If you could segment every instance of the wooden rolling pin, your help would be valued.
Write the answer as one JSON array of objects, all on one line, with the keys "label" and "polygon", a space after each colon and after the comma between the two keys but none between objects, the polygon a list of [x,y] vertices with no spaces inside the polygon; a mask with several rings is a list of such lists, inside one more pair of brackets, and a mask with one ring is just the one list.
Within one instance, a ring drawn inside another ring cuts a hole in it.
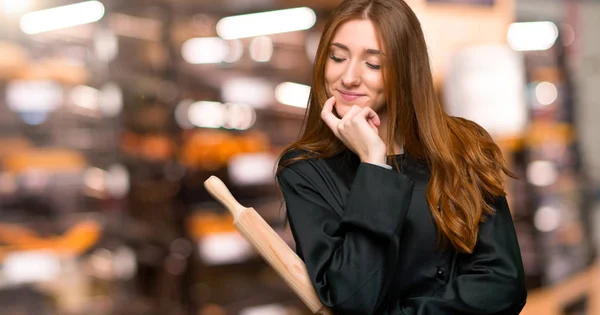
[{"label": "wooden rolling pin", "polygon": [[287,284],[299,297],[314,314],[332,315],[328,308],[324,307],[316,294],[310,280],[304,263],[297,255],[266,222],[252,207],[243,207],[232,195],[224,183],[217,176],[212,176],[203,183],[208,192],[227,208],[232,213],[234,220],[234,224],[237,229],[255,248],[259,253],[268,263],[284,280]]}]

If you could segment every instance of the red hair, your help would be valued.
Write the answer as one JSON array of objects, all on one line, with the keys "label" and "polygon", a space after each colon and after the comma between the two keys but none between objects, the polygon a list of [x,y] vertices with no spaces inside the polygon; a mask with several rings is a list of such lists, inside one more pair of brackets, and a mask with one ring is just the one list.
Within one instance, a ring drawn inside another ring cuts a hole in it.
[{"label": "red hair", "polygon": [[[462,118],[447,116],[436,96],[426,44],[418,18],[403,0],[345,0],[335,9],[321,37],[315,61],[311,93],[300,138],[284,150],[282,156],[291,150],[300,149],[310,152],[286,162],[278,168],[278,172],[285,166],[297,161],[317,157],[326,158],[340,153],[346,148],[320,118],[322,107],[328,96],[324,79],[324,71],[328,56],[330,44],[337,28],[348,20],[367,19],[371,21],[379,34],[379,40],[385,54],[382,64],[386,100],[385,111],[389,121],[386,143],[394,143],[400,134],[404,140],[404,149],[409,155],[426,163],[430,169],[431,177],[426,190],[428,203],[437,227],[439,241],[450,245],[460,252],[471,253],[476,243],[479,224],[487,214],[492,214],[493,210],[489,203],[493,197],[505,195],[504,186],[504,175],[515,176],[508,170],[499,148],[485,130],[474,122]],[[392,146],[388,146],[388,155],[393,156]],[[400,168],[394,160],[396,170]]]}]

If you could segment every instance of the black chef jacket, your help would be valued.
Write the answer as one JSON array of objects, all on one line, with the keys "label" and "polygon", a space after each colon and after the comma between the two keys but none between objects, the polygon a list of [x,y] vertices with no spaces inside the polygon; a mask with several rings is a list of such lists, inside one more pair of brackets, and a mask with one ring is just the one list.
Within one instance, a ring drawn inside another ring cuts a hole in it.
[{"label": "black chef jacket", "polygon": [[[496,211],[481,223],[477,242],[472,254],[461,254],[452,249],[443,249],[437,245],[436,226],[426,199],[426,188],[430,175],[428,167],[406,154],[395,156],[401,168],[401,172],[362,162],[354,152],[347,150],[331,158],[302,160],[285,167],[277,177],[285,201],[288,219],[296,244],[296,252],[305,263],[312,283],[321,301],[338,315],[371,314],[381,315],[480,314],[518,314],[524,306],[527,294],[520,251],[506,197],[496,197],[492,204]],[[298,150],[284,154],[280,163],[299,154]]]}]

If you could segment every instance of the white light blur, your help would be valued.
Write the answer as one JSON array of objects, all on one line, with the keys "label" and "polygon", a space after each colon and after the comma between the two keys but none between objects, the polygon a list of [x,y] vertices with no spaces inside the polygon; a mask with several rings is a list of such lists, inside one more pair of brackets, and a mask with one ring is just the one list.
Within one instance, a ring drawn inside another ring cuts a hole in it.
[{"label": "white light blur", "polygon": [[55,254],[49,251],[17,251],[10,253],[4,258],[3,265],[3,275],[7,282],[18,283],[29,283],[54,280],[58,277],[61,267],[59,257]]},{"label": "white light blur", "polygon": [[98,105],[100,110],[105,117],[114,117],[121,113],[123,106],[123,93],[121,88],[115,83],[109,82],[102,86],[99,92],[99,96]]},{"label": "white light blur", "polygon": [[232,39],[252,37],[273,34],[281,33],[304,30],[311,28],[316,23],[316,15],[314,11],[307,7],[296,8],[250,14],[227,17],[220,19],[216,26],[218,35],[224,39]]},{"label": "white light blur", "polygon": [[237,232],[225,232],[223,233],[214,233],[202,237],[199,242],[199,255],[204,262],[209,265],[214,265],[243,262],[255,253],[249,243]]},{"label": "white light blur", "polygon": [[26,11],[31,7],[32,1],[33,0],[4,0],[0,1],[0,11],[10,14],[17,14],[22,13]]},{"label": "white light blur", "polygon": [[229,54],[229,46],[227,42],[217,37],[207,37],[203,38],[193,38],[186,41],[182,47],[182,55],[184,60],[192,64],[209,64],[220,63],[226,60]]},{"label": "white light blur", "polygon": [[186,129],[190,129],[194,127],[194,125],[190,122],[188,112],[189,112],[189,108],[192,103],[194,103],[194,101],[189,99],[184,99],[186,100],[183,100],[176,106],[174,115],[177,123],[181,128]]},{"label": "white light blur", "polygon": [[118,278],[123,279],[130,279],[136,274],[137,268],[137,261],[136,254],[131,248],[124,246],[120,246],[116,251],[114,255],[114,264],[116,269],[115,271]]},{"label": "white light blur", "polygon": [[29,113],[33,112],[38,113],[45,113],[53,111],[63,104],[63,90],[60,84],[50,81],[11,81],[6,88],[6,92],[7,104],[10,109],[16,112],[25,113]]},{"label": "white light blur", "polygon": [[125,196],[129,191],[130,183],[128,170],[124,166],[120,164],[114,164],[109,167],[106,173],[106,189],[109,194],[110,195],[115,198],[121,198]]},{"label": "white light blur", "polygon": [[97,89],[87,86],[79,85],[81,86],[77,86],[70,90],[69,95],[71,102],[79,107],[91,110],[98,110],[98,102],[99,92]]},{"label": "white light blur", "polygon": [[536,186],[545,187],[555,183],[558,178],[558,172],[556,168],[555,164],[549,161],[545,161],[537,160],[539,161],[534,161],[529,164],[526,171],[529,182]]},{"label": "white light blur", "polygon": [[558,95],[558,91],[555,85],[549,82],[542,82],[536,85],[535,92],[536,98],[539,104],[546,106],[552,104],[557,99]]},{"label": "white light blur", "polygon": [[228,170],[229,178],[237,185],[243,186],[246,185],[268,185],[273,183],[273,175],[272,171],[276,161],[276,157],[269,153],[255,153],[251,154],[236,155],[229,161]]},{"label": "white light blur", "polygon": [[22,16],[20,20],[20,29],[27,34],[34,34],[76,26],[95,22],[101,19],[104,15],[105,9],[102,3],[98,1],[86,1],[84,2],[43,10],[27,13]]},{"label": "white light blur", "polygon": [[273,54],[273,43],[270,37],[264,36],[253,38],[250,44],[249,51],[250,49],[250,55],[253,60],[259,62],[268,62],[271,58]]},{"label": "white light blur", "polygon": [[303,108],[306,108],[309,99],[310,91],[310,86],[305,85],[291,82],[283,82],[276,87],[275,92],[276,99],[281,103],[286,105]]},{"label": "white light blur", "polygon": [[229,46],[229,50],[228,54],[224,59],[223,61],[229,63],[233,63],[239,61],[242,56],[244,51],[244,47],[241,41],[236,39],[234,40],[227,41],[227,42]]},{"label": "white light blur", "polygon": [[558,208],[548,206],[544,206],[539,208],[536,212],[534,216],[534,224],[537,229],[542,232],[550,232],[556,230],[560,226],[561,218],[561,214]]},{"label": "white light blur", "polygon": [[104,170],[94,167],[92,167],[85,170],[83,176],[83,181],[86,187],[92,190],[100,192],[104,192],[106,187],[106,173]]},{"label": "white light blur", "polygon": [[256,120],[256,114],[255,110],[251,106],[244,104],[226,104],[227,108],[227,112],[226,119],[224,127],[229,129],[246,130],[252,127]]},{"label": "white light blur", "polygon": [[251,306],[243,309],[239,312],[239,315],[286,315],[290,313],[283,305],[279,304],[268,304],[266,305]]},{"label": "white light blur", "polygon": [[198,127],[207,128],[219,128],[223,126],[225,122],[226,115],[224,105],[218,102],[206,101],[200,101],[194,103],[189,106],[188,111],[188,118],[190,122],[194,125]]},{"label": "white light blur", "polygon": [[100,60],[104,62],[108,62],[114,60],[118,54],[119,47],[117,35],[110,29],[99,29],[94,36],[94,52],[96,57]]},{"label": "white light blur", "polygon": [[446,111],[451,115],[463,117],[479,124],[494,136],[513,136],[521,133],[527,128],[527,110],[525,90],[523,88],[525,75],[522,55],[503,45],[475,45],[463,49],[455,53],[448,64],[443,88]]},{"label": "white light blur", "polygon": [[558,28],[554,23],[547,21],[542,21],[540,22],[526,22],[512,23],[509,27],[507,35],[508,44],[513,50],[520,51],[528,51],[547,50],[553,46],[558,36]]},{"label": "white light blur", "polygon": [[112,252],[104,248],[99,248],[94,251],[91,255],[88,260],[92,275],[98,278],[106,280],[110,280],[114,279],[115,275],[115,270],[114,260]]},{"label": "white light blur", "polygon": [[260,78],[252,78],[239,77],[235,78],[229,79],[223,83],[221,90],[221,97],[224,102],[229,103],[241,103],[250,105],[256,108],[264,108],[273,102],[273,87],[267,80]]}]

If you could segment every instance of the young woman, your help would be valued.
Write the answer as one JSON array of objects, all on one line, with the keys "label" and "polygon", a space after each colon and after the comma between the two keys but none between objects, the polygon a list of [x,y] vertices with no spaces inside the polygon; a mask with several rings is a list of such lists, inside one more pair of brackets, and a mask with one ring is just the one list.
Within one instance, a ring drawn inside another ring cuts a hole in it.
[{"label": "young woman", "polygon": [[527,296],[520,252],[504,189],[504,175],[510,175],[499,149],[486,131],[473,122],[445,114],[435,94],[425,41],[418,19],[403,0],[345,0],[335,11],[321,38],[314,69],[312,92],[301,138],[282,153],[277,172],[277,179],[284,196],[290,226],[296,242],[296,250],[305,263],[315,289],[322,302],[337,314],[518,314],[524,306]]}]

